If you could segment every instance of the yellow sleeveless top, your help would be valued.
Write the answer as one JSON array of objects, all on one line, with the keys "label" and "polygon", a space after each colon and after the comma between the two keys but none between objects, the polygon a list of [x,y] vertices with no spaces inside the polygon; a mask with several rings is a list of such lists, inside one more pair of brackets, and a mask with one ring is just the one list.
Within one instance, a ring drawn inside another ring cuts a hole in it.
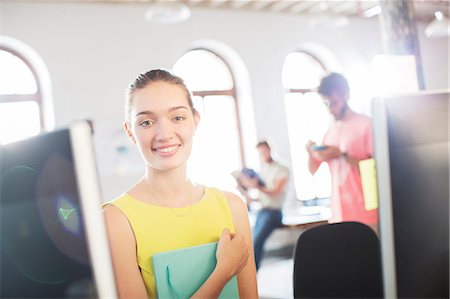
[{"label": "yellow sleeveless top", "polygon": [[137,244],[137,259],[149,298],[156,298],[155,282],[152,267],[152,256],[157,253],[218,241],[224,228],[229,228],[234,233],[235,229],[230,208],[224,193],[214,188],[205,187],[203,196],[200,201],[190,206],[179,208],[170,208],[146,203],[138,200],[127,193],[104,205],[112,204],[118,208],[126,215],[134,233]]}]

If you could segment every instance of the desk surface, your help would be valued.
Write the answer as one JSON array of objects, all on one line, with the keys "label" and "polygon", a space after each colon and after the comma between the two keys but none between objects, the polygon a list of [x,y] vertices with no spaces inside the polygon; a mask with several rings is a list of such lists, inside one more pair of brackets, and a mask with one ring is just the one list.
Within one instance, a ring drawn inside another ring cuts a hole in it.
[{"label": "desk surface", "polygon": [[[283,217],[282,221],[283,227],[306,227],[318,225],[327,223],[331,215],[330,207],[326,206],[302,206],[295,209],[283,210]],[[257,211],[250,211],[249,214],[251,226],[253,226],[256,220]]]},{"label": "desk surface", "polygon": [[330,208],[327,206],[303,206],[296,209],[288,211],[284,211],[283,216],[282,222],[284,226],[305,226],[313,224],[315,225],[318,224],[327,223],[328,219],[330,218],[331,214]]}]

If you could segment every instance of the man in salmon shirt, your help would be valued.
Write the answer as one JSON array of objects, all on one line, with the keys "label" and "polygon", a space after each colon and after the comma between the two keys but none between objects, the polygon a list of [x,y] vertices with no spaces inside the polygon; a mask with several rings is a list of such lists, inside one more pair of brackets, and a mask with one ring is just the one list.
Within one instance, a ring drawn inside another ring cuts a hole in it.
[{"label": "man in salmon shirt", "polygon": [[322,79],[318,91],[334,120],[326,133],[320,146],[310,140],[306,145],[306,149],[309,155],[308,167],[310,172],[314,174],[322,162],[327,162],[330,169],[332,181],[332,191],[330,202],[332,214],[330,223],[349,221],[361,222],[369,226],[376,232],[378,219],[377,210],[366,211],[359,170],[359,161],[371,158],[373,154],[371,121],[369,117],[354,112],[348,105],[349,94],[350,90],[347,80],[341,74],[331,73]]}]

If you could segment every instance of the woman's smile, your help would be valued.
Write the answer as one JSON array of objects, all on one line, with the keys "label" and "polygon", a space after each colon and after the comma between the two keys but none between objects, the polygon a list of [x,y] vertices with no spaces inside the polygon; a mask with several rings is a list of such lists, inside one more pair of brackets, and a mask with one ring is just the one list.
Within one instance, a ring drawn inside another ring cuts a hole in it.
[{"label": "woman's smile", "polygon": [[174,145],[161,146],[154,148],[152,148],[152,151],[162,156],[171,156],[177,153],[178,150],[181,146],[181,144],[176,144]]}]

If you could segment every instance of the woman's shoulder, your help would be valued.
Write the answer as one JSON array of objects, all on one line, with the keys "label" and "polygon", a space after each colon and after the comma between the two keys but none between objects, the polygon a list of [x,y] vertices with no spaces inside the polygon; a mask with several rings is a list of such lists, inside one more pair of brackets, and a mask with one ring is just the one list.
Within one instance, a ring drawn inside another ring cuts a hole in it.
[{"label": "woman's shoulder", "polygon": [[206,197],[211,199],[214,198],[219,199],[227,204],[231,210],[233,212],[238,209],[238,210],[245,209],[246,211],[246,205],[243,199],[239,196],[232,192],[228,191],[222,190],[216,187],[204,186],[204,191],[207,196]]},{"label": "woman's shoulder", "polygon": [[232,192],[226,191],[219,191],[223,193],[226,200],[232,211],[232,212],[236,212],[241,213],[244,211],[246,212],[247,211],[247,207],[243,199],[239,196]]},{"label": "woman's shoulder", "polygon": [[120,195],[111,200],[107,201],[102,204],[102,208],[105,209],[106,209],[112,206],[119,206],[130,199],[128,198],[130,197],[128,193],[124,193]]},{"label": "woman's shoulder", "polygon": [[126,192],[113,199],[102,204],[102,208],[105,219],[110,219],[114,222],[124,221],[128,221],[129,213],[135,209],[136,209],[136,205],[137,201],[127,192]]},{"label": "woman's shoulder", "polygon": [[222,191],[225,196],[232,215],[233,220],[236,232],[243,232],[248,230],[249,224],[248,211],[247,206],[243,199],[239,196],[231,192],[226,191]]},{"label": "woman's shoulder", "polygon": [[228,191],[222,190],[216,187],[204,186],[205,194],[208,194],[215,195],[215,197],[219,197],[224,199],[230,204],[236,204],[243,203],[243,201],[239,196],[232,192]]},{"label": "woman's shoulder", "polygon": [[125,192],[123,195],[119,196],[112,200],[104,203],[102,206],[103,213],[106,223],[108,227],[113,228],[123,227],[128,225],[128,219],[124,213],[121,207],[123,204],[121,203],[127,199],[127,195]]}]

